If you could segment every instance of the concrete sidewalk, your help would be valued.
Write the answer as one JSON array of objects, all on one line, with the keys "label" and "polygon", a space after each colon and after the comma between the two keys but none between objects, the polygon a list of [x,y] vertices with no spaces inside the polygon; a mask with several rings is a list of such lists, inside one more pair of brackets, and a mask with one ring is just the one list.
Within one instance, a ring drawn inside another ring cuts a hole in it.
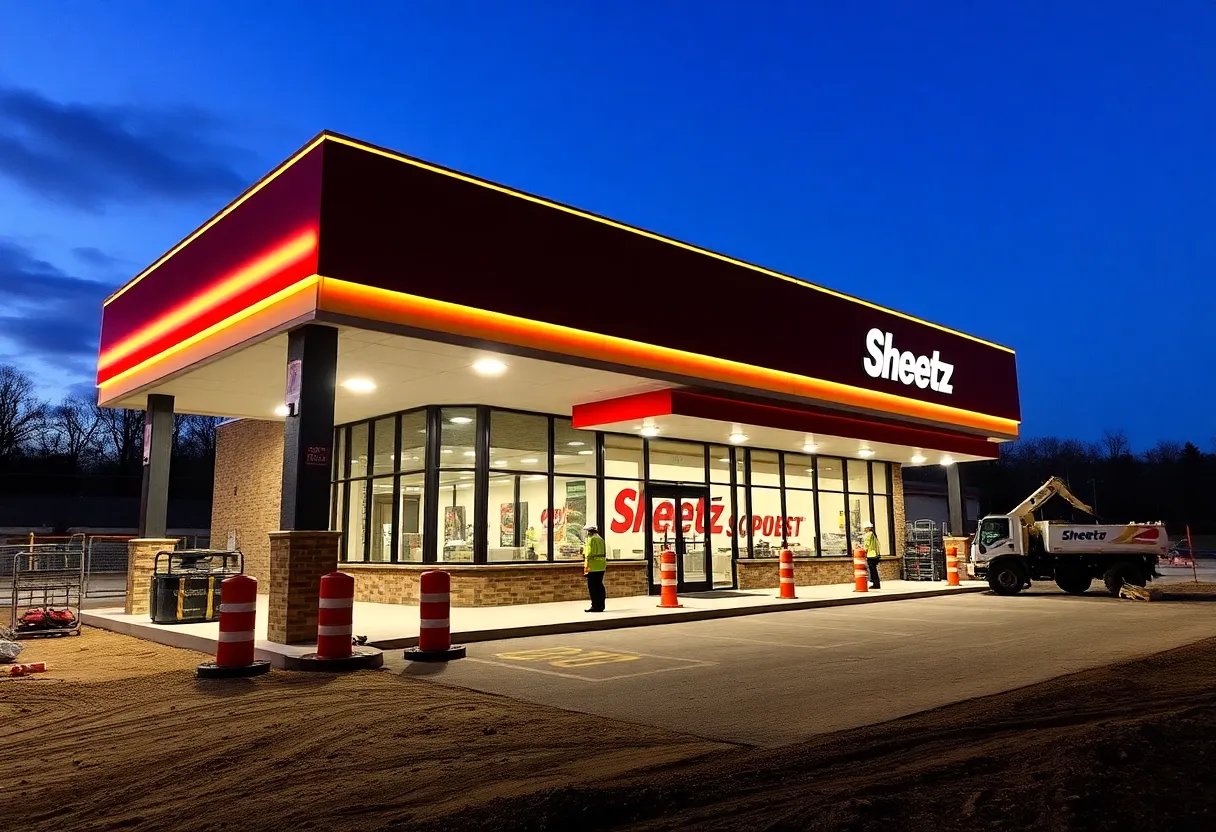
[{"label": "concrete sidewalk", "polygon": [[[942,583],[887,581],[882,589],[856,594],[850,585],[839,584],[797,587],[798,600],[779,600],[775,590],[725,590],[681,596],[681,609],[659,609],[657,596],[644,596],[609,599],[607,612],[593,615],[585,612],[586,601],[581,601],[490,607],[453,607],[451,613],[453,643],[464,643],[531,636],[607,630],[686,621],[706,620],[779,611],[876,603],[987,590],[986,584],[966,583],[953,589]],[[219,624],[154,625],[146,615],[125,615],[120,608],[83,610],[81,618],[84,624],[182,648],[214,655]],[[355,635],[367,635],[369,644],[384,649],[400,649],[417,644],[419,617],[417,606],[355,602],[353,614]],[[315,644],[282,645],[266,641],[267,597],[258,596],[256,656],[282,668],[288,658],[315,652]]]}]

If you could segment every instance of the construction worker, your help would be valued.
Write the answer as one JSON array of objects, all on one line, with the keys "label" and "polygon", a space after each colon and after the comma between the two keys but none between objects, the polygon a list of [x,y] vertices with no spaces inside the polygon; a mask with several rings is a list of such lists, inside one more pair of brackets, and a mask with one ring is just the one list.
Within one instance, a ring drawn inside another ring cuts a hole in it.
[{"label": "construction worker", "polygon": [[585,611],[592,613],[605,611],[606,591],[604,585],[604,574],[607,566],[605,541],[600,535],[597,527],[593,525],[585,527],[586,537],[584,548],[584,573],[586,577],[591,606]]},{"label": "construction worker", "polygon": [[536,546],[538,537],[535,527],[529,526],[526,531],[526,556],[527,560],[537,560]]},{"label": "construction worker", "polygon": [[880,589],[880,579],[878,570],[880,557],[879,542],[872,523],[866,522],[863,527],[863,546],[865,550],[872,589]]}]

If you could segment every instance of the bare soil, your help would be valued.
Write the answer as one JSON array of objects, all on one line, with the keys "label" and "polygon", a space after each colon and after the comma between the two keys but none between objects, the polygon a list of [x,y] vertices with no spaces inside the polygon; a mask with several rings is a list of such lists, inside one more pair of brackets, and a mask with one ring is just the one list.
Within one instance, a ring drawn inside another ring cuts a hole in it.
[{"label": "bare soil", "polygon": [[48,661],[50,673],[0,682],[0,828],[241,830],[306,829],[533,830],[805,829],[824,830],[1216,830],[1216,792],[1210,785],[1216,753],[1216,640],[775,750],[758,751],[378,672],[341,676],[276,673],[253,681],[197,682],[192,669],[207,657],[89,629],[81,638],[28,643],[22,661]]}]

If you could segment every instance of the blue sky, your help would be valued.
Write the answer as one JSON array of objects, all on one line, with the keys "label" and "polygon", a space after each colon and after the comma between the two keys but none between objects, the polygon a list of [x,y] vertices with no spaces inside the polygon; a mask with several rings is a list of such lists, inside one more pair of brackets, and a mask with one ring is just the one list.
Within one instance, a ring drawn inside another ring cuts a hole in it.
[{"label": "blue sky", "polygon": [[[168,3],[112,1],[6,4],[0,27],[0,358],[31,370],[48,396],[79,388],[92,371],[101,297],[162,252],[320,129],[332,129],[675,236],[1010,345],[1018,351],[1026,434],[1097,438],[1105,428],[1125,428],[1139,450],[1163,438],[1212,445],[1215,348],[1209,335],[1216,298],[1216,4],[1208,0],[989,3],[971,2],[568,2]],[[755,326],[814,325],[775,317]]]}]

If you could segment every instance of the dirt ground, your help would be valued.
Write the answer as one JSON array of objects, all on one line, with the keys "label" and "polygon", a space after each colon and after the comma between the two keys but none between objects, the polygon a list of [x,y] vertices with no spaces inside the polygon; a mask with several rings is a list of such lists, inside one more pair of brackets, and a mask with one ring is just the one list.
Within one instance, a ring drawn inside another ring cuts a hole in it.
[{"label": "dirt ground", "polygon": [[774,750],[759,751],[548,708],[376,671],[340,676],[276,673],[255,681],[196,682],[192,668],[207,657],[89,629],[81,638],[27,643],[22,661],[47,660],[52,672],[33,678],[0,681],[0,778],[5,799],[0,828],[242,830],[303,829],[538,830],[804,829],[841,830],[1207,830],[1216,828],[1216,792],[1210,785],[1216,748],[1216,640],[1014,691]]}]

